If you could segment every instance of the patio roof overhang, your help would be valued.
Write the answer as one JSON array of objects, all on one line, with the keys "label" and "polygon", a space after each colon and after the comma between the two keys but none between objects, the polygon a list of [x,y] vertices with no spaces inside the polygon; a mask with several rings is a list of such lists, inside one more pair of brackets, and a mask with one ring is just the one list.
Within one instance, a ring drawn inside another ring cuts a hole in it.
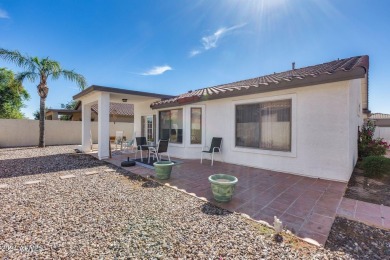
[{"label": "patio roof overhang", "polygon": [[122,99],[127,99],[127,103],[135,103],[144,102],[150,100],[163,99],[172,98],[173,96],[161,94],[146,92],[130,90],[125,89],[108,87],[95,85],[93,85],[73,96],[73,100],[78,100],[87,99],[92,96],[96,93],[103,92],[110,94],[110,101],[112,102],[123,103]]},{"label": "patio roof overhang", "polygon": [[156,101],[168,98],[172,98],[172,96],[160,94],[123,89],[93,85],[72,97],[73,99],[81,102],[82,109],[82,149],[85,153],[91,150],[91,110],[93,106],[97,104],[98,110],[97,112],[98,116],[98,155],[99,159],[105,159],[109,157],[110,151],[109,145],[110,145],[109,137],[110,133],[109,124],[110,104],[115,103],[128,104],[147,103],[149,104]]}]

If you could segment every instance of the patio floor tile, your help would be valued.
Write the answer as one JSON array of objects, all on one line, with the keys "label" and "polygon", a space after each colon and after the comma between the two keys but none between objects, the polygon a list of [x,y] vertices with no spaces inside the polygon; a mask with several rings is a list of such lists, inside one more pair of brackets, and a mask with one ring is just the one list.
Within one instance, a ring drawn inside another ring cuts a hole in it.
[{"label": "patio floor tile", "polygon": [[333,223],[317,223],[309,220],[304,223],[301,229],[301,231],[305,231],[305,230],[309,231],[313,231],[319,234],[326,236],[330,233],[329,232],[328,230],[331,228],[332,224]]},{"label": "patio floor tile", "polygon": [[386,218],[389,219],[390,219],[390,207],[388,206],[381,205],[381,215]]},{"label": "patio floor tile", "polygon": [[[283,224],[290,228],[290,229],[290,231],[292,231],[296,234],[299,231],[303,224],[305,220],[305,219],[300,217],[289,214],[288,213],[284,213],[280,218]],[[293,230],[291,230],[291,229],[295,229]]]},{"label": "patio floor tile", "polygon": [[380,216],[381,215],[368,215],[360,212],[356,212],[355,216],[356,220],[357,220],[364,223],[371,225],[378,226],[376,227],[381,227],[383,226],[382,219]]},{"label": "patio floor tile", "polygon": [[[285,226],[296,233],[306,236],[311,236],[320,243],[324,243],[330,229],[329,223],[333,222],[337,207],[340,203],[346,184],[278,172],[218,162],[211,166],[209,160],[204,160],[203,164],[196,160],[177,159],[183,162],[173,168],[171,179],[159,182],[169,186],[173,186],[202,198],[206,198],[211,203],[228,210],[247,214],[254,219],[265,221],[272,225],[274,216],[280,218]],[[217,203],[213,197],[208,180],[208,176],[221,172],[230,174],[238,178],[233,199],[227,203]],[[143,176],[155,176],[154,170],[138,166],[124,169]],[[117,163],[123,160],[120,158],[116,159]]]},{"label": "patio floor tile", "polygon": [[244,213],[250,216],[252,216],[258,212],[265,206],[264,204],[260,204],[252,200],[250,201],[245,203],[239,206],[236,210],[238,212]]},{"label": "patio floor tile", "polygon": [[290,206],[292,204],[289,204],[283,203],[275,200],[271,202],[267,207],[278,210],[282,212],[286,211]]},{"label": "patio floor tile", "polygon": [[333,222],[334,222],[334,218],[318,214],[319,213],[312,213],[308,218],[309,221],[317,223],[323,225],[332,226]]},{"label": "patio floor tile", "polygon": [[381,215],[381,210],[380,205],[375,204],[371,203],[369,203],[361,201],[357,201],[356,214],[374,214]]},{"label": "patio floor tile", "polygon": [[314,232],[310,230],[300,230],[297,235],[302,238],[305,239],[313,240],[322,245],[324,245],[327,239],[327,235],[320,234],[316,232]]}]

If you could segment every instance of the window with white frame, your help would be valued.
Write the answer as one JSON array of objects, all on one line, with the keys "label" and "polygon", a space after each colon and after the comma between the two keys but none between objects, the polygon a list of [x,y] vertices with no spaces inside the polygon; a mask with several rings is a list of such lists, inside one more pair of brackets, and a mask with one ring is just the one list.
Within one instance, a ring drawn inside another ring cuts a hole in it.
[{"label": "window with white frame", "polygon": [[235,111],[236,115],[235,142],[237,147],[243,147],[254,148],[277,151],[291,151],[291,123],[292,99],[285,99],[287,100],[282,100],[236,105]]},{"label": "window with white frame", "polygon": [[190,113],[191,122],[190,120],[191,126],[190,125],[191,136],[191,144],[201,144],[202,142],[202,108],[198,107],[191,107]]},{"label": "window with white frame", "polygon": [[161,111],[159,113],[159,133],[160,139],[163,139],[170,140],[171,143],[183,143],[183,109],[171,109],[173,110]]}]

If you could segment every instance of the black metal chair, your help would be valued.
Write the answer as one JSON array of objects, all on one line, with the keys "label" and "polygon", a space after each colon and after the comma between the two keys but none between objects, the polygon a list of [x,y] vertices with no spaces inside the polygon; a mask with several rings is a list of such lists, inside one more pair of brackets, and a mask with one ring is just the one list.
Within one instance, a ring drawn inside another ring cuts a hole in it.
[{"label": "black metal chair", "polygon": [[221,149],[222,145],[222,138],[220,137],[213,137],[212,140],[210,147],[206,146],[207,147],[203,147],[209,150],[202,150],[201,155],[201,162],[202,164],[203,157],[203,153],[206,153],[211,154],[211,166],[213,166],[214,153],[222,153]]},{"label": "black metal chair", "polygon": [[148,151],[147,142],[146,137],[136,137],[136,141],[137,149],[135,157],[136,155],[137,157],[138,153],[139,151],[141,155],[141,159],[143,162],[143,151]]},{"label": "black metal chair", "polygon": [[160,140],[158,143],[157,148],[153,147],[149,147],[149,154],[148,163],[150,163],[150,157],[153,156],[153,157],[156,156],[158,162],[159,161],[161,160],[161,154],[165,154],[168,156],[168,160],[171,161],[170,158],[168,151],[169,140]]}]

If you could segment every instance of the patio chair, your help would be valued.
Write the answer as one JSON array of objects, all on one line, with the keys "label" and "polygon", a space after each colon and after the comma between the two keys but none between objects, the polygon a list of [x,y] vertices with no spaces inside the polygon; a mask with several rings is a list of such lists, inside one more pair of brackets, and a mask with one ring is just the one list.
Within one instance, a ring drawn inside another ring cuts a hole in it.
[{"label": "patio chair", "polygon": [[211,145],[210,147],[206,146],[205,145],[204,149],[209,149],[207,150],[202,150],[201,155],[201,165],[202,163],[203,157],[203,153],[206,153],[211,154],[211,166],[213,166],[214,153],[221,153],[222,142],[222,138],[220,137],[213,137],[212,140]]},{"label": "patio chair", "polygon": [[136,137],[136,142],[137,148],[135,157],[136,155],[137,157],[137,155],[139,151],[141,155],[141,159],[143,162],[143,151],[148,151],[148,147],[146,147],[147,143],[146,137]]},{"label": "patio chair", "polygon": [[124,137],[123,134],[125,132],[121,131],[116,131],[115,138],[115,150],[117,150],[117,145],[120,144],[121,148],[122,151],[122,145]]},{"label": "patio chair", "polygon": [[150,163],[150,157],[153,156],[153,159],[155,155],[157,159],[157,161],[159,161],[161,160],[161,156],[162,154],[166,154],[168,156],[168,160],[171,161],[170,158],[170,156],[168,152],[168,147],[169,141],[167,140],[160,140],[156,148],[154,147],[149,147],[149,154],[148,163]]}]

